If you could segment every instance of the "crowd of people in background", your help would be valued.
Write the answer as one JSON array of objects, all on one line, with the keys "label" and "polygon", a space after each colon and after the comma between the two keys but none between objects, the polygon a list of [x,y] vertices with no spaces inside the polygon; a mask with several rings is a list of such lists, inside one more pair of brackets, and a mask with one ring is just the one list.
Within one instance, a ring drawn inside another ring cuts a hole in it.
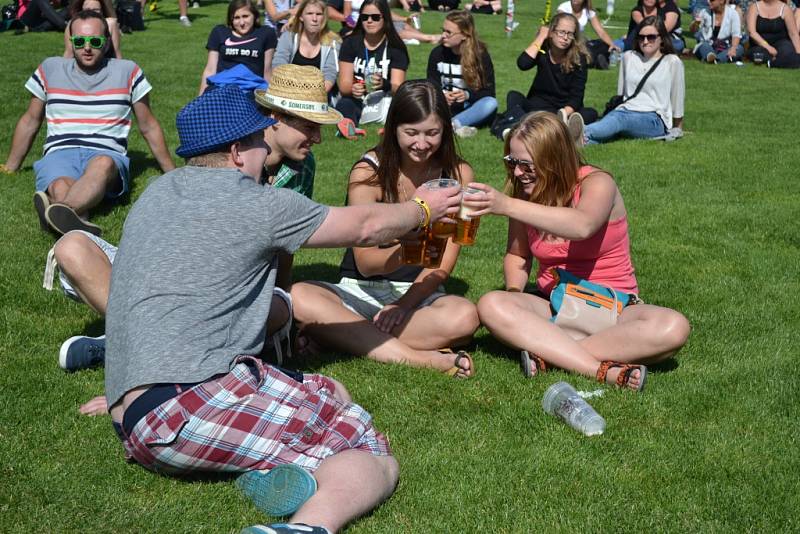
[{"label": "crowd of people in background", "polygon": [[[106,393],[80,407],[87,414],[110,413],[128,458],[153,471],[170,474],[210,471],[241,472],[240,487],[266,514],[292,514],[292,523],[252,532],[334,532],[392,495],[399,469],[385,436],[375,429],[368,413],[351,399],[343,385],[327,377],[282,369],[284,354],[332,351],[424,368],[467,380],[478,373],[468,346],[480,325],[519,354],[522,372],[529,378],[556,367],[639,392],[645,387],[649,366],[675,355],[687,341],[691,326],[680,312],[641,301],[631,254],[626,205],[611,173],[586,162],[581,147],[626,138],[675,140],[683,136],[686,85],[682,56],[711,64],[750,61],[776,68],[800,68],[799,11],[782,0],[729,3],[725,0],[693,0],[686,34],[674,0],[639,0],[631,11],[627,32],[614,40],[589,0],[564,1],[516,59],[519,72],[535,71],[527,93],[512,88],[499,110],[492,52],[479,35],[480,17],[502,12],[499,0],[476,0],[460,9],[460,0],[399,0],[405,14],[394,13],[386,0],[230,0],[225,21],[210,30],[198,95],[177,114],[182,166],[176,169],[162,129],[149,107],[150,84],[138,64],[122,58],[123,26],[109,0],[73,0],[68,7],[46,0],[20,0],[14,15],[21,31],[63,31],[64,55],[45,59],[24,85],[32,99],[16,126],[2,173],[18,172],[44,123],[47,128],[42,157],[32,165],[36,179],[33,203],[41,228],[60,237],[48,256],[44,286],[52,287],[57,267],[63,292],[107,317],[107,337],[72,336],[61,345],[58,363],[68,371],[106,364]],[[443,290],[461,251],[449,226],[465,208],[475,216],[499,216],[508,219],[508,242],[502,264],[504,288],[486,294],[476,303]],[[311,149],[322,141],[322,125],[335,125],[338,139],[365,137],[367,123],[383,124],[376,144],[352,163],[342,207],[327,207],[312,201],[317,161]],[[550,300],[561,269],[626,296],[610,323],[590,330],[557,323]],[[91,209],[129,193],[131,172],[126,148],[132,116],[162,171],[131,208],[119,248],[101,238],[102,228],[90,220]],[[496,160],[506,175],[504,192],[478,181],[455,139],[474,136],[482,126],[504,142]],[[337,281],[292,280],[293,253],[302,247],[345,247]],[[617,93],[601,112],[584,104],[589,70],[619,68]],[[407,80],[411,45],[430,44],[425,80]],[[426,8],[446,12],[440,34],[423,34],[417,21]],[[410,261],[403,244],[417,239],[426,242],[426,260]],[[291,478],[288,509],[270,497],[285,488]],[[258,413],[259,423],[243,428],[236,415]],[[190,25],[187,0],[179,0],[180,23]],[[583,38],[590,26],[597,39]]]}]

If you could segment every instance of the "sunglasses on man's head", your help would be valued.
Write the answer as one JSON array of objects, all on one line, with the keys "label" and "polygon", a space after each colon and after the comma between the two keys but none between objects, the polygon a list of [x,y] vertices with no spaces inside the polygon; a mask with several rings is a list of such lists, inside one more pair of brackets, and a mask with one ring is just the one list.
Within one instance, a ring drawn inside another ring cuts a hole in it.
[{"label": "sunglasses on man's head", "polygon": [[106,41],[106,36],[72,36],[70,39],[72,43],[74,48],[81,49],[79,48],[84,48],[87,42],[91,48],[97,49],[101,49],[104,45]]},{"label": "sunglasses on man's head", "polygon": [[364,13],[360,14],[360,19],[362,22],[366,22],[368,20],[372,20],[373,22],[377,22],[381,21],[383,17],[382,14],[378,13],[374,14],[362,14]]},{"label": "sunglasses on man's head", "polygon": [[524,175],[520,176],[515,176],[513,177],[522,183],[529,183],[534,180],[535,170],[534,162],[527,160],[522,160],[515,158],[510,155],[503,156],[503,158],[506,168],[513,173],[513,172],[518,166]]},{"label": "sunglasses on man's head", "polygon": [[641,42],[654,42],[659,38],[659,34],[655,33],[653,34],[639,34],[636,38]]}]

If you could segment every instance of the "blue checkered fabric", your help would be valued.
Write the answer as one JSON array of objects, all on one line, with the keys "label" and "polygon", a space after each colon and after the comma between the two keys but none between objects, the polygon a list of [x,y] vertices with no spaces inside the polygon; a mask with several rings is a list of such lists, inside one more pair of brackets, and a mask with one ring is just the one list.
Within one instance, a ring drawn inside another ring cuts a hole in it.
[{"label": "blue checkered fabric", "polygon": [[176,151],[177,156],[187,158],[210,152],[219,147],[233,142],[276,123],[274,119],[265,116],[260,112],[251,98],[243,91],[235,85],[225,85],[206,92],[193,100],[180,110],[176,118],[176,124],[181,144]]}]

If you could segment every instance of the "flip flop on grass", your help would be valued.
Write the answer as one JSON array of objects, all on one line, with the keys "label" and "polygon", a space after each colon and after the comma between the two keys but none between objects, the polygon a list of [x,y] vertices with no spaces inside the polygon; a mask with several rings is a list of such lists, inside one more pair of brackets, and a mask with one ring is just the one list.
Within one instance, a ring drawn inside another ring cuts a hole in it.
[{"label": "flip flop on grass", "polygon": [[525,350],[520,351],[520,364],[523,375],[527,378],[531,378],[536,376],[540,373],[544,373],[547,369],[545,361],[540,357],[531,354]]},{"label": "flip flop on grass", "polygon": [[[446,355],[455,355],[452,367],[442,372],[449,376],[462,379],[471,378],[475,373],[475,365],[470,355],[465,351],[461,350],[455,353],[449,348],[447,348],[438,350],[439,353]],[[469,367],[465,367],[459,364],[464,358],[468,363]]]}]

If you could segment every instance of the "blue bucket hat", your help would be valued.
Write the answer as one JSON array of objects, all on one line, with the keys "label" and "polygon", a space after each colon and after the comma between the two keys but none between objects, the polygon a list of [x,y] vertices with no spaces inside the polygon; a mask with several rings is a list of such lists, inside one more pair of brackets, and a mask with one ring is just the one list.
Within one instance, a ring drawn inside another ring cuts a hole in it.
[{"label": "blue bucket hat", "polygon": [[224,85],[208,91],[191,101],[177,113],[176,124],[181,144],[175,151],[178,156],[187,158],[210,152],[217,148],[231,143],[275,124],[275,120],[262,114],[248,95],[235,85]]}]

